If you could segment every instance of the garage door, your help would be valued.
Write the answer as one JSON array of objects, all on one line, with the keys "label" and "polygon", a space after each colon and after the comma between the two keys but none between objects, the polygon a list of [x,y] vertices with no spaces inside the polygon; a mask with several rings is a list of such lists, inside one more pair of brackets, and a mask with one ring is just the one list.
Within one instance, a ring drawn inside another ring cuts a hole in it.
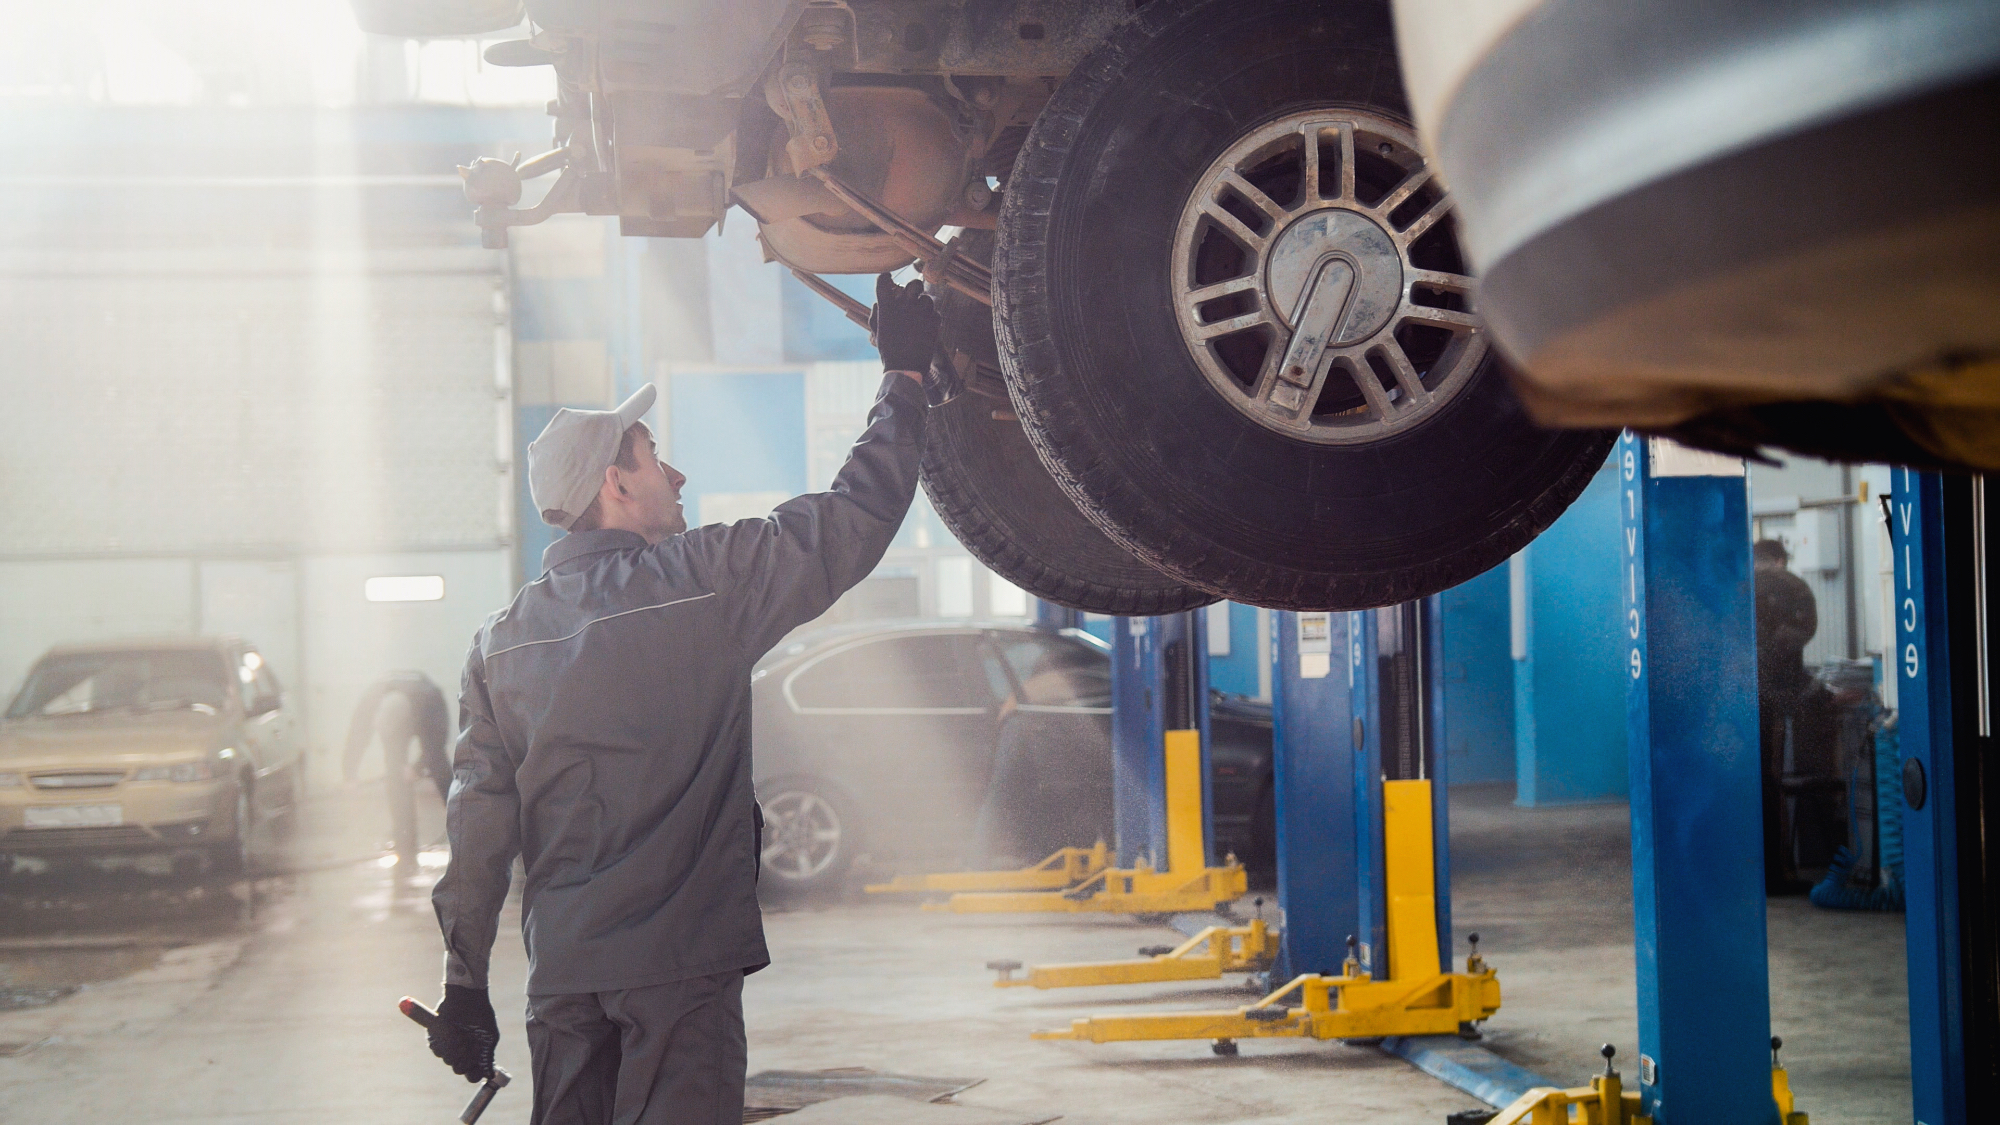
[{"label": "garage door", "polygon": [[112,552],[272,552],[452,548],[496,544],[506,533],[496,438],[496,276],[488,269],[458,273],[283,270],[246,255],[240,268],[145,274],[137,264],[110,262],[102,272],[0,276],[0,306],[9,309],[8,410],[0,415],[0,474],[9,496],[0,513],[0,552],[10,556]]}]

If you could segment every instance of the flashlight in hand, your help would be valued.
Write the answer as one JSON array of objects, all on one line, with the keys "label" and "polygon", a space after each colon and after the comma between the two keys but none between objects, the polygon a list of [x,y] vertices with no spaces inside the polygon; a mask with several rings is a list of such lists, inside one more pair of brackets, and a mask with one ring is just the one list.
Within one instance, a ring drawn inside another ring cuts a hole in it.
[{"label": "flashlight in hand", "polygon": [[[503,1069],[496,1065],[466,1106],[459,1119],[462,1125],[474,1125],[498,1092],[510,1082],[511,1076]],[[399,1001],[398,1008],[408,1018],[429,1030],[440,1021],[438,1015],[413,998],[406,996]]]}]

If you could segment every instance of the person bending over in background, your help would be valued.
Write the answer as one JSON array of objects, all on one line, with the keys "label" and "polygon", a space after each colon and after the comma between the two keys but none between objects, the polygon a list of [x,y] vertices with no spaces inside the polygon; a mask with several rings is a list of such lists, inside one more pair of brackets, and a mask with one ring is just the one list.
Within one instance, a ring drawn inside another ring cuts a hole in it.
[{"label": "person bending over in background", "polygon": [[413,739],[420,745],[417,772],[432,779],[442,800],[447,796],[452,773],[445,749],[451,726],[449,706],[438,686],[422,671],[396,671],[368,686],[357,701],[350,724],[342,761],[343,779],[350,784],[356,781],[362,756],[372,740],[380,743],[383,754],[385,795],[389,806],[394,844],[399,867],[410,868],[416,863],[417,839],[412,773],[407,747]]},{"label": "person bending over in background", "polygon": [[544,572],[478,630],[465,668],[447,826],[452,856],[432,895],[445,943],[445,990],[431,1049],[473,1082],[490,1074],[499,1031],[487,993],[489,956],[516,854],[524,864],[523,935],[529,952],[527,1034],[533,1065],[533,1124],[736,1125],[741,1119],[747,1058],[741,1002],[744,977],[769,963],[756,896],[762,824],[751,786],[749,678],[754,662],[790,630],[818,616],[874,568],[902,522],[915,490],[927,409],[920,381],[936,347],[937,316],[917,283],[903,289],[879,277],[874,332],[887,374],[865,429],[829,491],[791,499],[763,518],[687,530],[680,499],[684,476],[656,457],[654,438],[639,420],[656,396],[647,384],[615,411],[560,410],[529,449],[530,490],[544,520],[569,532],[544,552]]}]

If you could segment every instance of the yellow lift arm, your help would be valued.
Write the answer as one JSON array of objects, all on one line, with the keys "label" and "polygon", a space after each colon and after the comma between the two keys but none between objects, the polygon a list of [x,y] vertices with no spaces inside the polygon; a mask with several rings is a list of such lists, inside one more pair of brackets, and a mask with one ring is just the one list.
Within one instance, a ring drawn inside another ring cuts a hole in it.
[{"label": "yellow lift arm", "polygon": [[1569,1088],[1536,1087],[1527,1091],[1489,1120],[1488,1125],[1653,1125],[1652,1117],[1640,1113],[1640,1094],[1622,1091],[1622,1078],[1610,1065],[1615,1049],[1608,1044],[1601,1050],[1606,1060],[1605,1074],[1593,1077],[1587,1087]]},{"label": "yellow lift arm", "polygon": [[1012,974],[1023,967],[1019,961],[993,961],[986,966],[1000,973],[994,987],[1033,987],[1038,989],[1176,981],[1219,979],[1224,973],[1268,971],[1276,952],[1276,936],[1261,918],[1245,926],[1214,926],[1206,928],[1178,946],[1142,948],[1140,960],[1044,965],[1028,967],[1026,977],[1016,979]]},{"label": "yellow lift arm", "polygon": [[1081,883],[1061,890],[955,893],[944,903],[926,904],[923,909],[967,913],[1011,913],[1015,912],[1163,914],[1213,910],[1247,892],[1247,875],[1233,855],[1221,867],[1206,867],[1202,818],[1200,734],[1195,730],[1166,731],[1164,741],[1169,866],[1162,872],[1143,862],[1131,869],[1103,868]]},{"label": "yellow lift arm", "polygon": [[1252,1005],[1226,1010],[1088,1017],[1073,1021],[1071,1028],[1033,1032],[1035,1039],[1074,1039],[1100,1043],[1129,1040],[1214,1039],[1219,1054],[1235,1054],[1235,1041],[1248,1038],[1285,1037],[1325,1039],[1371,1038],[1395,1035],[1455,1034],[1463,1024],[1489,1018],[1500,1006],[1500,988],[1493,970],[1480,964],[1477,957],[1468,958],[1468,973],[1439,973],[1414,980],[1374,981],[1355,966],[1339,977],[1304,974]]},{"label": "yellow lift arm", "polygon": [[[1538,1087],[1528,1090],[1489,1120],[1488,1125],[1653,1125],[1653,1117],[1640,1113],[1640,1095],[1622,1090],[1622,1079],[1610,1063],[1616,1052],[1608,1043],[1600,1051],[1606,1061],[1604,1074],[1592,1078],[1588,1087],[1565,1089]],[[1772,1090],[1781,1125],[1809,1125],[1808,1115],[1796,1110],[1786,1071],[1775,1059],[1781,1040],[1773,1038]]]},{"label": "yellow lift arm", "polygon": [[1390,979],[1378,981],[1360,969],[1350,937],[1350,954],[1340,976],[1302,975],[1251,1005],[1223,1010],[1093,1017],[1075,1020],[1068,1029],[1035,1032],[1034,1038],[1105,1042],[1123,1040],[1212,1039],[1219,1054],[1235,1054],[1237,1039],[1291,1037],[1335,1039],[1458,1033],[1463,1025],[1488,1018],[1500,1008],[1501,994],[1496,974],[1475,951],[1467,959],[1465,973],[1442,972],[1434,920],[1434,867],[1430,781],[1384,781],[1385,866]]},{"label": "yellow lift arm", "polygon": [[984,892],[1059,890],[1075,886],[1105,870],[1109,864],[1109,851],[1104,841],[1100,840],[1091,848],[1068,847],[1060,849],[1039,863],[1015,870],[947,873],[899,876],[886,883],[865,885],[865,893]]}]

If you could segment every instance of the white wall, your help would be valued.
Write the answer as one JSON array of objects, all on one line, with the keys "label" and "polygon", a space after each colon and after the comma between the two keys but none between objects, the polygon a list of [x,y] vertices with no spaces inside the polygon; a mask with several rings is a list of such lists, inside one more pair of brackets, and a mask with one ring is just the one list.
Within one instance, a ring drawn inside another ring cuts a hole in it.
[{"label": "white wall", "polygon": [[254,643],[297,705],[302,677],[298,565],[289,560],[250,561],[230,560],[205,560],[198,564],[199,579],[197,594],[198,632],[210,635],[236,635]]},{"label": "white wall", "polygon": [[197,570],[187,559],[129,559],[109,560],[0,561],[0,677],[10,700],[35,659],[53,645],[139,636],[183,634],[196,630],[194,595]]}]

